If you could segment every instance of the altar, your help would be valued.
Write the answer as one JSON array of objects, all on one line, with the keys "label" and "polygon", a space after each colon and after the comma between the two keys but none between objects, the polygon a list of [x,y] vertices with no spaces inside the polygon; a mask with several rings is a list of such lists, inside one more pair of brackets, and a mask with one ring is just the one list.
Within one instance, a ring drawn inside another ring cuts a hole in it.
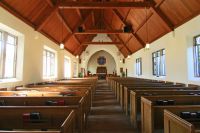
[{"label": "altar", "polygon": [[105,80],[106,78],[107,72],[107,68],[105,67],[97,67],[96,71],[96,75],[97,75],[99,80]]}]

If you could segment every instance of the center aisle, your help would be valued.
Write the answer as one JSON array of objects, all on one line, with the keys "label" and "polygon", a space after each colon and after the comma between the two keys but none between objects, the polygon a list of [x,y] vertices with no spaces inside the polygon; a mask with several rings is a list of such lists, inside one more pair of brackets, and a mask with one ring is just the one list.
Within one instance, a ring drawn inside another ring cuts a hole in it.
[{"label": "center aisle", "polygon": [[114,96],[114,93],[113,93],[105,80],[99,80],[97,86],[96,93],[93,100],[93,106],[91,110],[91,112],[88,118],[88,121],[86,129],[86,133],[134,133],[134,129],[130,126],[130,123],[128,117],[123,113],[121,108],[119,104],[117,102]]}]

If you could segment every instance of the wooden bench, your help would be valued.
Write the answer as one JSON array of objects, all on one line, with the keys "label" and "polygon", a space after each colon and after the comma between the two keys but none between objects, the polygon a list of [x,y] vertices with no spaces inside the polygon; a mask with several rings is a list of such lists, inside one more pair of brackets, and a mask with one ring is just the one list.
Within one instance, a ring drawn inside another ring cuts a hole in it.
[{"label": "wooden bench", "polygon": [[131,124],[135,127],[133,128],[138,128],[138,124],[137,123],[141,122],[139,118],[140,118],[141,108],[141,97],[144,96],[157,96],[157,95],[161,97],[165,95],[187,95],[196,94],[200,93],[200,90],[178,90],[180,91],[174,90],[165,90],[159,89],[161,90],[131,90],[130,97],[130,118]]},{"label": "wooden bench", "polygon": [[149,87],[139,87],[129,88],[125,87],[124,90],[124,98],[123,96],[124,100],[123,101],[124,103],[122,107],[126,114],[127,115],[129,114],[130,100],[130,91],[135,90],[159,90],[157,91],[162,90],[176,90],[174,91],[183,90],[195,90],[198,88],[194,87],[184,87],[168,86],[159,86],[161,87],[153,86],[153,87],[151,86]]},{"label": "wooden bench", "polygon": [[62,105],[59,106],[61,106],[71,108],[75,110],[76,118],[76,126],[79,130],[80,133],[81,133],[84,131],[85,123],[86,125],[87,113],[85,109],[84,111],[84,97],[76,97],[78,96],[70,97],[30,97],[14,96],[16,97],[9,96],[7,97],[3,96],[5,97],[0,97],[1,104],[3,101],[4,103],[0,108],[6,106],[23,106],[27,107],[32,106],[47,106],[52,107],[57,106],[60,104],[52,105],[47,105],[47,102],[50,101],[54,102],[57,101],[62,101]]},{"label": "wooden bench", "polygon": [[[9,107],[3,106],[5,107],[0,107],[0,133],[10,132],[15,133],[32,133],[30,132],[39,133],[74,133],[75,131],[75,114],[73,110],[71,108],[67,107],[30,107],[32,106],[26,107],[19,107],[7,106]],[[31,113],[35,113],[38,112],[41,118],[30,118],[31,116],[30,117],[29,115],[29,119],[27,114]],[[53,130],[51,131],[41,131],[41,129],[44,130]],[[34,131],[30,130],[34,129]]]},{"label": "wooden bench", "polygon": [[[150,96],[142,97],[141,100],[141,129],[142,133],[151,133],[162,132],[164,128],[163,117],[164,119],[164,109],[168,109],[170,110],[174,108],[180,108],[189,105],[199,105],[200,103],[200,96],[194,95],[190,96],[182,95],[171,95],[169,96]],[[164,106],[160,105],[157,105],[156,102],[158,100],[173,100],[176,102],[172,105],[168,105],[168,104]]]}]

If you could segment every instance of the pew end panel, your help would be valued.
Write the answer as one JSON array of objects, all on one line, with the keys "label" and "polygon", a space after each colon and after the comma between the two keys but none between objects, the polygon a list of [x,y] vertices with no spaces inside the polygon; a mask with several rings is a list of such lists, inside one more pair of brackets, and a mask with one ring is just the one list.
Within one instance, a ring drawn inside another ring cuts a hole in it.
[{"label": "pew end panel", "polygon": [[171,112],[167,110],[164,110],[164,133],[195,133],[194,128],[194,126],[190,123],[176,115]]}]

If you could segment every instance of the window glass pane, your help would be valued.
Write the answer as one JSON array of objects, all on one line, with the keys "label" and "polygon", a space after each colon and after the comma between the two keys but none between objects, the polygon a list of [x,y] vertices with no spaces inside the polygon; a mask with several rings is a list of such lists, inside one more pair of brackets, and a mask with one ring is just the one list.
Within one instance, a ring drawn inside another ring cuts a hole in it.
[{"label": "window glass pane", "polygon": [[5,65],[5,69],[4,74],[5,72],[4,76],[7,78],[11,78],[14,77],[14,73],[15,61],[15,47],[17,46],[8,44],[6,46],[6,50]]},{"label": "window glass pane", "polygon": [[50,77],[48,78],[55,76],[55,64],[56,66],[55,61],[55,53],[52,52],[47,50],[44,50],[43,55],[43,74],[46,78]]},{"label": "window glass pane", "polygon": [[12,36],[8,35],[7,42],[7,43],[12,44],[14,45],[15,43],[15,38]]},{"label": "window glass pane", "polygon": [[2,32],[0,32],[0,42],[2,39]]},{"label": "window glass pane", "polygon": [[200,36],[199,36],[197,37],[196,38],[196,44],[200,44]]}]

